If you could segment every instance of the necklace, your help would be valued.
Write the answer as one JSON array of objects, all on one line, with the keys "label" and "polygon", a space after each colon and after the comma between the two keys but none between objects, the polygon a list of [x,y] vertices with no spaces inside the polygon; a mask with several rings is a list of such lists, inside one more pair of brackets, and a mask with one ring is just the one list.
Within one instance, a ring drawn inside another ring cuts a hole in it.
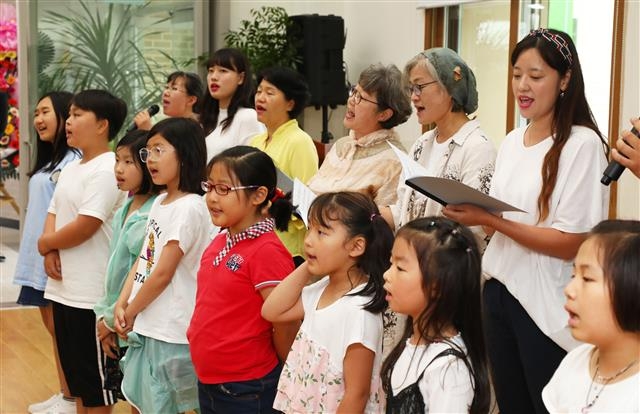
[{"label": "necklace", "polygon": [[[614,380],[625,372],[638,362],[638,358],[634,360],[611,376],[607,377],[602,376],[598,375],[599,369],[599,356],[598,356],[595,363],[596,369],[591,382],[585,401],[585,405],[580,412],[584,413],[588,413],[590,408],[594,406],[605,387],[609,383]],[[594,384],[596,380],[601,383],[601,387],[592,400],[589,403],[590,396],[593,388],[595,391]]]}]

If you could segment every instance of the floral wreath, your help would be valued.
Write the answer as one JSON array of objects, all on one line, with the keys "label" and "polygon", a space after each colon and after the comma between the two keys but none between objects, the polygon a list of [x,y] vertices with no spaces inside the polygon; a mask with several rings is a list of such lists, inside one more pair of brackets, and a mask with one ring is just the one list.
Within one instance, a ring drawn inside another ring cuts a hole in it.
[{"label": "floral wreath", "polygon": [[[19,120],[17,92],[17,23],[14,15],[5,20],[6,15],[3,11],[3,18],[0,22],[0,95],[0,99],[6,99],[8,106],[6,125],[0,132],[0,179],[17,178],[19,162]],[[5,125],[2,121],[0,125]]]}]

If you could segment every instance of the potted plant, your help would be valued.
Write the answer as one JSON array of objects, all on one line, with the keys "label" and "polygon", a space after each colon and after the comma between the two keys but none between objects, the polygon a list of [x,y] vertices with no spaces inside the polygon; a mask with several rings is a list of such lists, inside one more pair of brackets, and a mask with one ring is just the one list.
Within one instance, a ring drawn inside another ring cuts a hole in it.
[{"label": "potted plant", "polygon": [[296,69],[301,60],[298,54],[297,45],[298,40],[295,32],[295,28],[285,9],[281,7],[264,6],[259,9],[250,9],[251,20],[241,20],[239,30],[229,30],[224,37],[227,46],[242,50],[251,62],[254,73],[259,73],[262,69],[272,66],[282,66]]}]

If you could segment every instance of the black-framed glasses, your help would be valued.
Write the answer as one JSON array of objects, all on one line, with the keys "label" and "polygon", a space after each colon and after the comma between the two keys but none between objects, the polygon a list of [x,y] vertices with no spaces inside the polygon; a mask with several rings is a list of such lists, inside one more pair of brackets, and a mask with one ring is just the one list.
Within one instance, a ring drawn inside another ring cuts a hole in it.
[{"label": "black-framed glasses", "polygon": [[245,189],[253,189],[261,187],[257,185],[241,186],[232,187],[225,184],[214,184],[210,182],[206,181],[202,181],[201,186],[202,190],[207,193],[214,191],[219,195],[224,196],[228,194],[232,191],[235,191]]},{"label": "black-framed glasses", "polygon": [[379,105],[379,103],[375,101],[362,97],[361,93],[357,90],[355,86],[351,86],[349,90],[349,97],[353,99],[355,104],[357,105],[363,100],[374,104]]},{"label": "black-framed glasses", "polygon": [[436,80],[434,80],[429,82],[421,84],[412,84],[408,85],[407,90],[407,94],[411,95],[415,94],[417,97],[421,96],[422,89],[423,89],[429,85],[439,82]]},{"label": "black-framed glasses", "polygon": [[170,149],[164,148],[157,146],[150,148],[141,148],[139,151],[139,155],[142,162],[145,163],[150,159],[157,161],[161,158],[163,154],[170,151]]}]

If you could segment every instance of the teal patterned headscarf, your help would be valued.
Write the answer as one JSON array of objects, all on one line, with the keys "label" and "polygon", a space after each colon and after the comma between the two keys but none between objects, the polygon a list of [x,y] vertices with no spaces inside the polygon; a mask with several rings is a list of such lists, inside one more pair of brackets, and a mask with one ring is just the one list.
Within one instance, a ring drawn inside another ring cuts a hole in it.
[{"label": "teal patterned headscarf", "polygon": [[478,107],[478,95],[475,76],[464,60],[453,50],[446,48],[431,48],[421,53],[429,61],[436,71],[440,80],[453,100],[462,108],[466,114],[470,114],[476,111]]}]

